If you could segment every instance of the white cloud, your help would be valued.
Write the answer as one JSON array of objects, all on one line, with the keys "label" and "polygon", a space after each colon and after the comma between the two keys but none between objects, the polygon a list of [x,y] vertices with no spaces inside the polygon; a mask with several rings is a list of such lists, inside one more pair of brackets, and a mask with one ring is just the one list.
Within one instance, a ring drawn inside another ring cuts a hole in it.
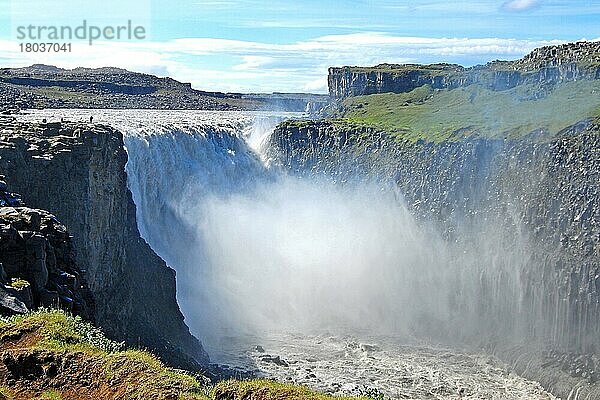
[{"label": "white cloud", "polygon": [[503,4],[502,8],[507,11],[524,11],[533,9],[540,5],[540,0],[509,0]]},{"label": "white cloud", "polygon": [[490,38],[479,39],[461,38],[436,38],[406,37],[374,32],[364,32],[351,34],[323,36],[304,41],[284,44],[209,38],[190,38],[161,42],[98,42],[91,46],[75,43],[72,53],[21,53],[17,42],[0,39],[0,63],[6,66],[22,66],[38,63],[51,64],[67,68],[113,66],[148,73],[162,73],[182,81],[191,82],[195,88],[206,90],[259,92],[282,91],[298,92],[304,90],[325,92],[328,66],[357,65],[372,65],[380,63],[431,62],[444,61],[474,63],[486,62],[495,59],[512,59],[520,57],[536,47],[560,43],[562,41],[538,41]]}]

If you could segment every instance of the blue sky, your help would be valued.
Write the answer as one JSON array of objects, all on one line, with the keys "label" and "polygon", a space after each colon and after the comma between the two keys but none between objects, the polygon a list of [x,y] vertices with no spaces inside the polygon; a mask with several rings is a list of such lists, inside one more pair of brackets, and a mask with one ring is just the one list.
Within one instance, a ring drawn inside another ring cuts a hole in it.
[{"label": "blue sky", "polygon": [[[435,0],[400,1],[386,0],[308,0],[304,1],[212,0],[167,1],[147,0],[58,1],[54,0],[0,0],[0,64],[4,66],[21,66],[41,62],[71,68],[78,66],[115,66],[163,75],[190,82],[198,89],[249,92],[294,91],[326,92],[326,67],[344,65],[367,65],[385,62],[453,62],[470,65],[497,59],[516,59],[537,46],[575,40],[600,38],[600,0],[479,0],[454,2]],[[83,19],[100,27],[126,24],[128,20],[147,29],[149,35],[143,40],[128,41],[100,40],[90,46],[83,41],[74,41],[72,54],[36,54],[20,52],[15,28],[25,25],[80,25]]]}]

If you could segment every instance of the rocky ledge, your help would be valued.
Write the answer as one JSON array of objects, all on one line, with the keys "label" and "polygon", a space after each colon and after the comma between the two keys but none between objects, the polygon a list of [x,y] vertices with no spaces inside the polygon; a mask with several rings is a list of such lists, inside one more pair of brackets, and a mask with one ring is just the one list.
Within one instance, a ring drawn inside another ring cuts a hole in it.
[{"label": "rocky ledge", "polygon": [[[72,242],[76,250],[74,257],[76,263],[85,267],[85,276],[95,300],[94,318],[99,326],[113,339],[153,350],[171,365],[196,371],[209,360],[198,340],[191,335],[176,301],[175,272],[160,259],[140,236],[137,226],[135,206],[128,188],[125,167],[127,157],[121,133],[107,126],[71,122],[53,123],[21,123],[11,118],[0,119],[0,173],[4,174],[11,190],[21,193],[26,204],[32,207],[48,210],[62,221],[73,236]],[[40,214],[40,230],[44,226],[41,222],[51,218],[45,214]],[[33,231],[27,225],[18,227],[17,231]],[[26,219],[30,212],[19,211]]]}]

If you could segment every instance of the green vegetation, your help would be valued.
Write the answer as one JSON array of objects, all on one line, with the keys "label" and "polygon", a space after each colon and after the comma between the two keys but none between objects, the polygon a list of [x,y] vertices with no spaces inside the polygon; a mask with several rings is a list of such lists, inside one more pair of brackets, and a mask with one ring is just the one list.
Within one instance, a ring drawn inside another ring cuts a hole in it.
[{"label": "green vegetation", "polygon": [[55,360],[59,372],[60,387],[52,386],[45,375],[7,382],[7,377],[0,375],[0,399],[20,400],[32,398],[42,393],[42,398],[49,400],[72,400],[82,398],[113,398],[169,400],[209,400],[266,399],[294,400],[298,399],[317,400],[345,399],[312,392],[308,388],[264,380],[234,381],[221,382],[213,389],[200,382],[194,375],[167,367],[153,355],[143,350],[123,350],[123,344],[108,340],[100,330],[77,317],[71,316],[62,311],[42,309],[25,315],[0,318],[0,343],[5,353],[25,354],[28,361],[38,359],[42,370],[49,359]]},{"label": "green vegetation", "polygon": [[30,286],[30,283],[27,281],[23,279],[17,278],[12,278],[10,284],[11,287],[17,289],[25,288],[26,287]]},{"label": "green vegetation", "polygon": [[[305,387],[265,380],[252,380],[242,381],[230,380],[221,382],[217,384],[213,392],[213,396],[215,400],[244,400],[248,399],[257,400],[348,400],[351,398],[335,397],[314,392],[311,391]],[[367,398],[355,398],[353,399],[368,399]]]},{"label": "green vegetation", "polygon": [[[123,345],[107,339],[100,330],[78,318],[56,310],[40,310],[29,314],[0,319],[0,343],[8,348],[33,355],[40,351],[52,352],[57,359],[65,360],[66,365],[73,365],[72,360],[78,360],[76,364],[80,370],[66,369],[65,376],[61,376],[61,382],[71,382],[59,390],[48,388],[43,395],[48,400],[77,398],[78,394],[96,398],[114,398],[116,392],[129,399],[170,399],[177,395],[180,399],[206,399],[205,389],[198,380],[188,373],[168,368],[154,356],[147,352],[139,350],[122,350]],[[79,386],[81,374],[88,374],[88,379],[97,380],[89,388]],[[28,392],[30,381],[17,382],[15,390],[20,393]],[[0,385],[8,382],[2,382],[0,376]]]},{"label": "green vegetation", "polygon": [[58,391],[54,390],[48,390],[50,391],[46,391],[42,394],[42,398],[46,400],[62,400],[62,396],[61,395]]},{"label": "green vegetation", "polygon": [[567,82],[540,96],[539,89],[530,85],[523,85],[507,91],[493,91],[478,85],[473,85],[450,90],[434,90],[427,86],[420,87],[410,92],[397,94],[393,93],[378,94],[348,98],[344,101],[337,121],[369,126],[384,130],[401,138],[413,141],[420,139],[436,142],[447,140],[457,140],[472,135],[510,138],[523,136],[540,129],[551,135],[583,119],[600,116],[600,80]]},{"label": "green vegetation", "polygon": [[5,400],[12,400],[13,396],[12,391],[6,386],[0,386],[0,399]]},{"label": "green vegetation", "polygon": [[95,354],[120,351],[124,344],[113,342],[105,337],[102,331],[78,317],[74,317],[58,310],[51,310],[41,309],[24,315],[18,315],[7,318],[0,319],[0,342],[4,343],[7,339],[15,337],[22,337],[27,334],[33,334],[36,338],[34,345],[29,347],[40,349],[45,349],[79,351]]},{"label": "green vegetation", "polygon": [[373,66],[353,66],[337,68],[343,70],[348,69],[350,72],[361,73],[382,72],[403,74],[406,72],[412,72],[416,71],[425,72],[436,72],[435,76],[440,75],[450,74],[451,72],[462,71],[465,69],[459,65],[455,64],[438,63],[440,64],[381,64]]}]

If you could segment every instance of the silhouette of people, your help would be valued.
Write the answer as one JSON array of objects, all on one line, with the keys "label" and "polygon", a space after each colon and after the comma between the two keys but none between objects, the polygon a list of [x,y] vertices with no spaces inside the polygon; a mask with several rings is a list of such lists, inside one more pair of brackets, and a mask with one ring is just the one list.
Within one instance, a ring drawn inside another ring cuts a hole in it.
[{"label": "silhouette of people", "polygon": [[91,124],[92,122],[93,124],[93,116],[90,116],[90,120],[89,118]]}]

